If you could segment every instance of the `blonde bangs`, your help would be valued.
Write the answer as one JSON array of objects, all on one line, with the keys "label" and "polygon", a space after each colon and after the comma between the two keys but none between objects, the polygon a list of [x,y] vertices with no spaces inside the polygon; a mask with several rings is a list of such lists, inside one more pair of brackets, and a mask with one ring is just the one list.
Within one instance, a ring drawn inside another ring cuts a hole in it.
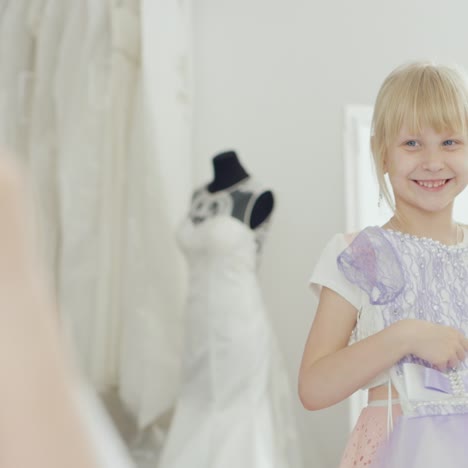
[{"label": "blonde bangs", "polygon": [[387,79],[380,92],[381,115],[374,113],[374,135],[380,134],[383,138],[387,148],[391,145],[405,124],[411,133],[417,134],[421,132],[423,128],[429,127],[438,132],[449,131],[466,134],[468,126],[468,89],[464,77],[454,69],[426,64],[412,64],[395,70]]},{"label": "blonde bangs", "polygon": [[[408,126],[410,132],[418,134],[425,128],[432,128],[439,133],[446,131],[465,134],[467,126],[468,112],[468,96],[466,95],[464,82],[457,83],[457,79],[450,70],[438,69],[431,67],[426,67],[420,75],[417,89],[408,89],[408,105],[403,109],[402,122]],[[413,96],[413,102],[410,102],[409,96]]]}]

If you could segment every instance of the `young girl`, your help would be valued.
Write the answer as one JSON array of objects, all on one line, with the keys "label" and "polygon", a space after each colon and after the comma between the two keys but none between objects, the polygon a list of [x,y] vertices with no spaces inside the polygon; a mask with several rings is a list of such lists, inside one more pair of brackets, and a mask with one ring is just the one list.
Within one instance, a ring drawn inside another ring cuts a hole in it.
[{"label": "young girl", "polygon": [[[468,346],[468,229],[452,219],[454,199],[468,184],[468,84],[463,74],[454,68],[423,63],[415,63],[398,68],[389,75],[379,91],[374,110],[371,146],[381,192],[394,209],[394,216],[383,226],[368,227],[353,235],[335,235],[324,249],[311,279],[312,286],[320,295],[317,312],[305,346],[299,377],[299,392],[302,403],[307,409],[318,410],[342,401],[360,388],[369,388],[369,404],[363,411],[347,445],[340,467],[413,468],[449,466],[455,468],[468,467],[468,446],[465,436],[468,430],[468,367],[465,359]],[[388,175],[393,195],[392,200],[384,177]]]}]

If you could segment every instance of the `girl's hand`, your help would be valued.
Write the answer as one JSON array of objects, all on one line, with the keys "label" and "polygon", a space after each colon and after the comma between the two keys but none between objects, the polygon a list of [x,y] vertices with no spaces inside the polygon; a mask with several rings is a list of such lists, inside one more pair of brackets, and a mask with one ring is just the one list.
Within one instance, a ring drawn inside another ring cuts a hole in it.
[{"label": "girl's hand", "polygon": [[407,334],[406,339],[408,340],[409,352],[428,362],[440,370],[444,370],[450,368],[456,368],[459,364],[465,360],[468,349],[468,340],[463,333],[456,329],[449,326],[441,325],[422,320],[409,319],[399,322],[403,329],[403,333]]}]

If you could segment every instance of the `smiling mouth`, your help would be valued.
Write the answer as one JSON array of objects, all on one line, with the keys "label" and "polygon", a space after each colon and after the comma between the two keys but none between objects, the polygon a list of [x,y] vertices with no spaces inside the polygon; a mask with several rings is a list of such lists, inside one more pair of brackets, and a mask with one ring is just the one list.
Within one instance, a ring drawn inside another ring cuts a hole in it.
[{"label": "smiling mouth", "polygon": [[439,179],[437,180],[412,180],[418,185],[426,189],[439,189],[443,187],[453,179]]}]

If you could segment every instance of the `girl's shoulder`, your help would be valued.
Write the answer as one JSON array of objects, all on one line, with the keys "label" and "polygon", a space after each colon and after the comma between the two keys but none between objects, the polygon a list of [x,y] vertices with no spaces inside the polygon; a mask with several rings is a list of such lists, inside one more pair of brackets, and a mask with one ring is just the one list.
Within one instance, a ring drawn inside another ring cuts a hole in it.
[{"label": "girl's shoulder", "polygon": [[387,303],[395,298],[401,291],[404,285],[404,274],[396,245],[389,237],[389,233],[383,228],[376,226],[370,226],[360,231],[355,235],[347,238],[352,240],[347,247],[339,254],[337,260],[338,268],[347,280],[357,286],[366,293],[372,305],[381,305]]},{"label": "girl's shoulder", "polygon": [[344,248],[348,247],[352,244],[357,240],[362,239],[371,239],[381,237],[385,232],[384,228],[377,226],[368,226],[358,231],[337,233],[330,239],[329,244],[335,244]]},{"label": "girl's shoulder", "polygon": [[338,247],[342,247],[345,248],[351,244],[358,235],[367,229],[367,228],[360,231],[346,232],[339,232],[334,234],[328,241],[325,246],[325,248],[330,245],[334,245]]},{"label": "girl's shoulder", "polygon": [[369,226],[359,231],[335,233],[325,244],[319,256],[320,260],[326,259],[336,262],[340,255],[346,251],[353,248],[367,246],[371,249],[376,243],[376,239],[383,237],[383,228],[376,226]]},{"label": "girl's shoulder", "polygon": [[353,249],[367,228],[360,231],[354,232],[337,233],[332,236],[321,250],[309,281],[310,286],[317,297],[320,295],[321,288],[325,286],[337,292],[355,307],[359,308],[361,300],[361,291],[359,287],[348,280],[343,273],[340,263],[340,258],[352,249]]}]

